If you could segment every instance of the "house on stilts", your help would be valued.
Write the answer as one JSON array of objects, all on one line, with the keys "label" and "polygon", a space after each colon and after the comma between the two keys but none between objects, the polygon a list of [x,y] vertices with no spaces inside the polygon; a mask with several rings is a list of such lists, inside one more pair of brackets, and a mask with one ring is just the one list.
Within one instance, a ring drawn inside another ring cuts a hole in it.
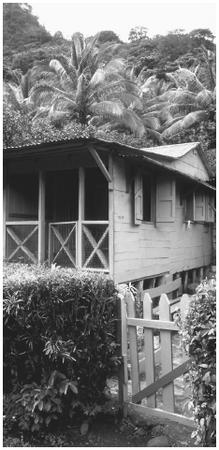
[{"label": "house on stilts", "polygon": [[215,189],[210,183],[211,173],[205,156],[197,142],[168,145],[150,148],[135,148],[115,142],[110,142],[94,138],[75,139],[29,145],[4,149],[4,255],[6,262],[18,261],[28,263],[44,262],[86,270],[104,271],[110,275],[116,283],[137,283],[144,289],[163,283],[164,279],[173,281],[179,277],[187,284],[189,275],[193,277],[198,269],[201,273],[212,262],[212,234],[214,219],[214,205]]}]

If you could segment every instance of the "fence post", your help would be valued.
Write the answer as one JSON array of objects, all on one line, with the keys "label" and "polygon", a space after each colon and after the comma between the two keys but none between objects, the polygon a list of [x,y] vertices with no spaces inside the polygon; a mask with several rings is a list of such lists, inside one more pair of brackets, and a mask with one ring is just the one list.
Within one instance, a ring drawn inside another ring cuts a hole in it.
[{"label": "fence post", "polygon": [[180,302],[180,312],[181,320],[184,321],[189,311],[189,307],[191,299],[188,294],[183,294],[183,295]]},{"label": "fence post", "polygon": [[122,365],[119,371],[119,399],[120,405],[123,410],[123,414],[126,418],[127,414],[127,407],[126,403],[128,400],[128,378],[127,355],[128,350],[127,341],[127,319],[126,321],[127,316],[126,305],[124,297],[119,297],[119,319],[120,326],[119,326],[121,350],[122,361]]},{"label": "fence post", "polygon": [[[144,343],[145,365],[146,386],[153,383],[155,378],[154,369],[154,341],[153,330],[148,328],[144,328]],[[145,293],[143,300],[143,319],[152,319],[153,312],[152,308],[153,308],[152,300],[149,294]],[[147,406],[154,408],[156,407],[156,395],[154,394],[147,398]]]},{"label": "fence post", "polygon": [[[135,395],[140,390],[139,373],[139,363],[138,359],[137,342],[137,334],[136,327],[129,326],[128,329],[129,334],[130,354],[131,368],[132,390],[132,395]],[[125,296],[126,303],[127,307],[127,313],[128,317],[130,317],[134,318],[135,316],[135,301],[133,296],[131,293],[127,292]]]},{"label": "fence post", "polygon": [[[172,358],[172,346],[171,331],[164,330],[166,331],[160,331],[161,349],[161,359],[162,375],[164,375],[173,369]],[[172,382],[163,388],[163,401],[164,409],[168,411],[174,412],[174,393],[173,384]],[[160,316],[160,320],[167,321],[171,321],[170,304],[169,300],[166,294],[162,294],[160,298],[159,306]]]}]

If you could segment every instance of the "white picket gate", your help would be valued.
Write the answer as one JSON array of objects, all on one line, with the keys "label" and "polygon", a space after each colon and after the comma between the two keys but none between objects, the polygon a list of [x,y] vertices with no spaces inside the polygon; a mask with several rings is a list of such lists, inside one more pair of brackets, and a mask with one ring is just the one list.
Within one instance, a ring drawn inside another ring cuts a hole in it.
[{"label": "white picket gate", "polygon": [[[122,398],[124,414],[126,414],[130,409],[138,411],[146,417],[164,420],[173,420],[183,424],[194,427],[194,422],[191,418],[175,413],[174,380],[189,371],[191,361],[184,353],[182,363],[173,369],[172,348],[172,333],[177,333],[179,329],[175,322],[171,320],[171,315],[170,302],[166,294],[161,294],[159,305],[159,319],[153,320],[153,314],[152,301],[150,295],[146,293],[143,299],[143,318],[136,318],[135,313],[135,301],[133,295],[128,291],[121,300],[121,345],[123,364],[123,369],[122,378],[120,381],[120,393]],[[137,327],[143,327],[143,333],[144,345],[143,352],[144,356],[143,361],[146,380],[146,387],[141,390],[140,382],[139,359],[137,345]],[[155,374],[155,366],[154,357],[155,353],[154,344],[154,331],[160,335],[160,351],[161,375],[157,380]],[[179,310],[183,321],[185,319],[189,306],[190,299],[188,295],[184,294],[179,303]],[[156,392],[162,388],[163,409],[156,408]],[[131,371],[132,399],[129,398],[128,387],[128,359],[130,363]],[[147,399],[145,406],[139,405],[143,399]]]}]

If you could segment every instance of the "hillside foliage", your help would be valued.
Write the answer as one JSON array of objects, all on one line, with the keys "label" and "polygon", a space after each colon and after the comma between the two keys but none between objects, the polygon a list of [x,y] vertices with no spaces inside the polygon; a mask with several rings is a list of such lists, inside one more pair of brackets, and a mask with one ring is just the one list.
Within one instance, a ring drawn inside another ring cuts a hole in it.
[{"label": "hillside foliage", "polygon": [[130,143],[135,146],[150,146],[198,140],[206,152],[215,147],[216,135],[216,63],[214,37],[210,29],[194,29],[189,34],[179,28],[164,35],[159,35],[149,38],[147,27],[139,26],[130,30],[128,43],[122,42],[112,30],[103,30],[95,36],[91,36],[85,39],[81,33],[73,33],[72,40],[66,40],[59,29],[52,37],[39,22],[38,18],[32,14],[32,7],[25,3],[5,3],[3,9],[4,33],[4,65],[3,69],[4,89],[4,146],[21,145],[31,141],[38,142],[75,135],[75,130],[90,129],[96,135],[105,136],[109,139]]}]

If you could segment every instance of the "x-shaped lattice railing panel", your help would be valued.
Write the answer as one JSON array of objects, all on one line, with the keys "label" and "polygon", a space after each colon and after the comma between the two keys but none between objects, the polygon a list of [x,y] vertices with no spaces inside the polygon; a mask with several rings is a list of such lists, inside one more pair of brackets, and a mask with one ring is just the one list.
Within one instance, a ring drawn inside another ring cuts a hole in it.
[{"label": "x-shaped lattice railing panel", "polygon": [[[58,223],[50,223],[49,226],[49,240],[50,244],[49,251],[49,259],[50,263],[54,263],[55,262],[62,251],[66,254],[73,266],[76,267],[76,261],[71,251],[68,247],[69,241],[73,233],[75,234],[75,243],[76,241],[76,226],[77,226],[76,222],[60,222]],[[72,226],[66,238],[63,238],[59,229],[57,228],[61,225],[72,225]],[[58,251],[55,255],[56,256],[52,256],[53,250],[52,239],[54,235],[60,245],[60,247]],[[75,245],[75,254],[76,252],[76,243]]]},{"label": "x-shaped lattice railing panel", "polygon": [[[83,264],[83,268],[88,267],[88,265],[94,256],[97,255],[103,267],[103,268],[108,270],[109,266],[109,264],[104,253],[101,249],[100,247],[103,242],[109,231],[109,224],[108,226],[104,225],[101,225],[106,227],[102,235],[99,239],[100,240],[96,240],[91,231],[88,227],[90,226],[88,225],[83,224],[82,227],[83,232],[91,245],[92,249],[92,251]],[[100,224],[96,225],[100,227]]]},{"label": "x-shaped lattice railing panel", "polygon": [[[11,254],[7,256],[8,261],[12,260],[18,251],[20,250],[27,255],[32,262],[36,264],[37,262],[37,258],[26,245],[29,240],[35,233],[36,232],[38,232],[38,224],[34,226],[34,227],[29,233],[23,240],[19,237],[11,227],[13,226],[11,225],[6,225],[6,231],[7,233],[15,243],[17,246],[11,253]],[[28,225],[23,224],[18,226],[22,227],[29,226],[30,226],[28,223]]]}]

